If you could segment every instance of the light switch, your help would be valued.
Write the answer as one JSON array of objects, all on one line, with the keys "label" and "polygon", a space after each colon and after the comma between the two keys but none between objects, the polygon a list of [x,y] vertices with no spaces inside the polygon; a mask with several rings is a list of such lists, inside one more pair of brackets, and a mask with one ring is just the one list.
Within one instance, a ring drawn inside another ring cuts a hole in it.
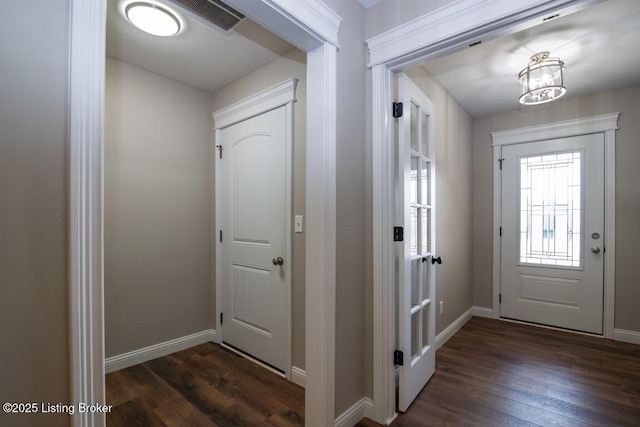
[{"label": "light switch", "polygon": [[294,229],[295,233],[302,233],[303,231],[303,216],[301,215],[296,215],[295,218],[294,225]]}]

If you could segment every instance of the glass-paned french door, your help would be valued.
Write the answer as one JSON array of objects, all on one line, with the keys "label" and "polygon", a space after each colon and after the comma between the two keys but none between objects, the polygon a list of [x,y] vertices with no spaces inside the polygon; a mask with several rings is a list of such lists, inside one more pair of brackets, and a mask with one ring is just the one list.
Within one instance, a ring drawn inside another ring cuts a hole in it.
[{"label": "glass-paned french door", "polygon": [[398,274],[399,292],[398,316],[399,346],[404,355],[404,363],[400,370],[399,411],[405,411],[432,375],[435,368],[435,316],[433,304],[434,284],[433,266],[431,260],[434,249],[434,186],[434,105],[404,73],[398,77],[398,97],[403,104],[404,116],[398,119],[398,193],[399,219],[405,230],[405,239],[398,249],[400,262]]}]

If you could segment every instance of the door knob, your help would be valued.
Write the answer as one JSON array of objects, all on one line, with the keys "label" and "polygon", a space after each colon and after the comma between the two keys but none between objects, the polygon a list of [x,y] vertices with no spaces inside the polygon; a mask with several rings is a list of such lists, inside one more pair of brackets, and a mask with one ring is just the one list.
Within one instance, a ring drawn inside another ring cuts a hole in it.
[{"label": "door knob", "polygon": [[273,265],[278,265],[282,266],[284,262],[283,258],[281,257],[277,257],[272,260]]},{"label": "door knob", "polygon": [[596,254],[600,252],[600,248],[598,246],[594,246],[592,247],[591,248],[591,253],[592,251],[595,255]]},{"label": "door knob", "polygon": [[442,262],[441,257],[436,257],[438,258],[433,257],[431,258],[431,262],[432,264],[439,263],[437,264],[442,264]]}]

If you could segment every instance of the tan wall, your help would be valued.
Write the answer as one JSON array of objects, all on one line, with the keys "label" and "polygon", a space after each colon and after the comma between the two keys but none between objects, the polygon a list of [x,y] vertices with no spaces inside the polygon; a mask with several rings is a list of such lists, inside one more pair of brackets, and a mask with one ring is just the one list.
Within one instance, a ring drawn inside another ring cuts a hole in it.
[{"label": "tan wall", "polygon": [[[436,164],[436,256],[441,256],[443,263],[436,266],[436,336],[469,309],[472,305],[472,181],[473,119],[437,81],[421,66],[405,72],[435,105]],[[443,315],[439,314],[439,301],[444,303]]]},{"label": "tan wall", "polygon": [[[32,0],[28,2],[0,1],[0,16],[5,18],[0,39],[0,154],[0,342],[0,402],[49,402],[69,404],[69,353],[67,221],[67,93],[69,4],[67,0]],[[7,427],[70,426],[70,417],[65,414],[10,414],[0,411],[0,425]]]},{"label": "tan wall", "polygon": [[640,299],[639,274],[637,268],[636,249],[640,240],[640,227],[637,222],[640,215],[640,170],[637,163],[640,156],[640,144],[638,138],[640,134],[640,86],[558,101],[542,108],[523,109],[479,119],[474,122],[473,183],[474,202],[473,207],[473,251],[474,305],[492,308],[492,237],[493,163],[490,132],[586,117],[620,111],[619,129],[616,133],[616,270],[615,328],[640,331],[640,316],[636,315]]},{"label": "tan wall", "polygon": [[[281,57],[242,77],[214,94],[210,108],[211,112],[216,111],[288,79],[294,77],[299,79],[296,91],[294,142],[294,163],[293,172],[294,180],[293,203],[294,215],[305,215],[306,157],[306,54],[300,50],[294,49]],[[292,301],[293,336],[292,338],[293,356],[292,360],[293,366],[304,369],[305,365],[305,234],[293,233],[293,269],[292,286],[293,290]]]},{"label": "tan wall", "polygon": [[336,304],[335,413],[337,417],[365,396],[365,376],[370,375],[370,371],[365,372],[366,364],[362,362],[368,357],[365,352],[365,206],[365,155],[367,148],[365,133],[366,119],[365,100],[366,88],[365,84],[366,60],[364,45],[364,35],[365,17],[363,8],[354,0],[334,0],[326,3],[343,18],[338,40],[340,45],[337,60],[337,139],[336,154],[337,158],[336,241]]},{"label": "tan wall", "polygon": [[212,328],[215,312],[212,305],[212,192],[212,120],[210,114],[211,94],[107,57],[106,70],[105,146],[104,156],[105,252],[105,354],[110,357]]}]

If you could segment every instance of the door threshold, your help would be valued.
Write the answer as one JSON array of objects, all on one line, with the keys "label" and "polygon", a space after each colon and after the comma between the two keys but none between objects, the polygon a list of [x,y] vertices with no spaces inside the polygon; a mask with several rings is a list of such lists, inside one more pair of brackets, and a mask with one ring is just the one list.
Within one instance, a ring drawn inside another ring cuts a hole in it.
[{"label": "door threshold", "polygon": [[604,338],[604,334],[599,334],[586,332],[572,329],[564,328],[548,325],[520,320],[503,317],[499,317],[499,320],[507,322],[515,323],[525,325],[547,329],[563,332],[567,332],[581,335],[599,338]]},{"label": "door threshold", "polygon": [[282,371],[240,350],[224,342],[221,342],[220,345],[225,348],[242,357],[270,371],[286,379],[287,379],[286,374]]}]

